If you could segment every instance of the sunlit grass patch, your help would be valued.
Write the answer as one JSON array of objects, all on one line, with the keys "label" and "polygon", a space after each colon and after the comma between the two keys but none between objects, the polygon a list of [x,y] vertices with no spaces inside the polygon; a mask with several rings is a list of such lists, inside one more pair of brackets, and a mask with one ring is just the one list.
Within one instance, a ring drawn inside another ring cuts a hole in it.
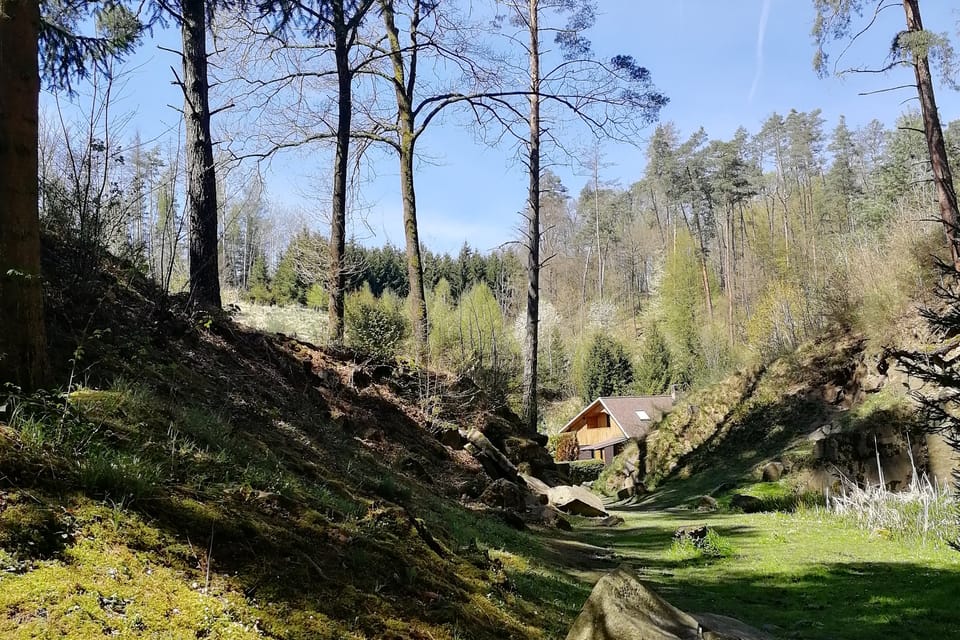
[{"label": "sunlit grass patch", "polygon": [[249,302],[239,302],[239,310],[235,317],[239,323],[254,329],[271,333],[280,333],[316,344],[322,344],[326,341],[327,329],[327,318],[324,313],[304,307],[296,306],[282,306],[260,305]]}]

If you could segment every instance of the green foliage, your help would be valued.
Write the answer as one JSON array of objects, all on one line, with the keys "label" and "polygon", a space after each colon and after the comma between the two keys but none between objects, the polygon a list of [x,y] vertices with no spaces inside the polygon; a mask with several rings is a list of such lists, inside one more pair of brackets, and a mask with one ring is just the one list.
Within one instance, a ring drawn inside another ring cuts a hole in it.
[{"label": "green foliage", "polygon": [[326,309],[329,302],[329,296],[325,288],[320,284],[314,282],[307,291],[306,296],[306,306],[311,309],[318,311]]},{"label": "green foliage", "polygon": [[661,288],[664,293],[660,298],[662,318],[660,327],[669,346],[671,357],[671,382],[685,387],[697,379],[703,369],[700,340],[700,328],[705,314],[703,301],[704,297],[701,273],[692,238],[688,234],[679,233],[674,249],[670,251],[665,262]]},{"label": "green foliage", "polygon": [[768,284],[764,293],[754,308],[753,313],[747,324],[746,331],[749,344],[765,359],[770,359],[793,350],[806,335],[806,321],[805,298],[799,287],[785,281],[773,281]]},{"label": "green foliage", "polygon": [[621,395],[627,393],[633,384],[634,376],[633,366],[623,345],[604,334],[596,334],[590,343],[584,362],[580,380],[578,381],[581,397],[586,403],[598,397]]},{"label": "green foliage", "polygon": [[345,322],[347,343],[355,348],[382,358],[391,358],[396,356],[409,332],[406,315],[401,302],[395,294],[388,292],[378,299],[374,297],[369,287],[366,286],[358,292],[350,294],[347,298],[345,312]]},{"label": "green foliage", "polygon": [[688,536],[676,538],[667,554],[668,558],[675,561],[687,561],[701,559],[715,559],[732,557],[735,553],[734,545],[713,528],[708,528],[705,538],[695,539]]},{"label": "green foliage", "polygon": [[459,338],[459,320],[457,316],[449,283],[445,279],[441,279],[427,296],[428,319],[430,328],[428,344],[432,361],[452,364],[456,346]]},{"label": "green foliage", "polygon": [[274,301],[279,305],[300,304],[304,302],[306,291],[306,286],[298,272],[296,264],[294,251],[288,250],[280,260],[273,278],[270,289]]},{"label": "green foliage", "polygon": [[246,293],[246,298],[251,301],[257,304],[270,304],[274,299],[267,271],[266,261],[262,255],[258,255],[254,261],[251,270],[249,282],[249,287]]},{"label": "green foliage", "polygon": [[540,342],[539,356],[538,360],[540,381],[542,388],[563,391],[570,387],[571,364],[558,326],[554,325],[550,331],[548,340]]},{"label": "green foliage", "polygon": [[664,337],[655,322],[648,329],[641,351],[636,372],[636,388],[639,393],[653,395],[662,394],[670,387],[671,377],[671,362],[669,348]]},{"label": "green foliage", "polygon": [[593,459],[588,460],[576,460],[571,462],[569,467],[571,484],[576,485],[597,480],[603,471],[605,467],[604,461]]}]

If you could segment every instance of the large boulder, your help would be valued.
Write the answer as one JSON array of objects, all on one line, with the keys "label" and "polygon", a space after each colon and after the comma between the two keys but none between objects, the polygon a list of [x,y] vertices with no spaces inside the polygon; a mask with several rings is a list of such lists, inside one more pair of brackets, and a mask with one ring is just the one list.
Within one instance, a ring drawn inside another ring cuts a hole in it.
[{"label": "large boulder", "polygon": [[504,478],[513,482],[519,482],[518,470],[508,458],[482,433],[474,428],[462,433],[468,442],[464,448],[478,460],[491,478],[496,479]]},{"label": "large boulder", "polygon": [[538,478],[527,474],[521,474],[520,476],[527,486],[531,493],[538,497],[538,501],[546,505],[549,501],[549,492],[551,487],[546,483]]},{"label": "large boulder", "polygon": [[509,437],[504,441],[502,451],[511,462],[518,467],[526,470],[528,474],[545,480],[552,484],[559,484],[559,477],[554,460],[546,448],[534,440],[523,437]]},{"label": "large boulder", "polygon": [[[813,438],[814,450],[811,466],[813,470],[809,488],[815,490],[833,487],[842,477],[860,486],[877,486],[882,480],[888,490],[897,491],[909,487],[915,476],[929,471],[929,441],[923,434],[909,433],[909,426],[904,426],[905,417],[895,412],[880,412],[871,418],[875,424],[867,428],[847,431],[835,428],[819,430]],[[881,466],[878,471],[878,458]]]},{"label": "large boulder", "polygon": [[626,568],[622,567],[603,577],[595,586],[566,637],[569,640],[769,640],[764,634],[733,619],[705,614],[699,619],[672,606]]},{"label": "large boulder", "polygon": [[604,517],[608,515],[600,498],[582,486],[558,486],[549,489],[549,496],[550,504],[565,512],[588,517]]},{"label": "large boulder", "polygon": [[479,497],[480,502],[488,506],[515,511],[523,512],[526,508],[526,502],[527,492],[522,488],[516,484],[505,479],[498,479],[491,483]]}]

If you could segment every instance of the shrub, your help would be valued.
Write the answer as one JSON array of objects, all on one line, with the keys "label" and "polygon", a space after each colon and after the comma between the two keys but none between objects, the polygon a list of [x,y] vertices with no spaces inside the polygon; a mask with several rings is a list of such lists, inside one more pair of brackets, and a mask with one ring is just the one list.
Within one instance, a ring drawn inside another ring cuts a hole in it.
[{"label": "shrub", "polygon": [[387,292],[379,299],[375,298],[371,292],[369,286],[365,285],[363,289],[349,296],[346,303],[345,318],[347,343],[354,348],[384,358],[390,358],[396,355],[408,334],[407,320],[399,300],[394,294]]},{"label": "shrub", "polygon": [[577,439],[576,433],[568,432],[557,434],[554,441],[555,443],[555,459],[558,461],[576,461],[579,454],[579,445]]},{"label": "shrub", "polygon": [[329,301],[329,295],[320,283],[314,283],[308,290],[306,294],[306,306],[311,309],[318,311],[327,308]]},{"label": "shrub", "polygon": [[720,535],[716,530],[709,528],[703,538],[687,536],[676,537],[667,556],[674,560],[687,560],[720,558],[731,557],[734,553],[734,549],[731,543]]},{"label": "shrub", "polygon": [[586,482],[593,482],[598,478],[605,467],[605,463],[601,460],[592,459],[588,460],[577,460],[570,463],[570,472],[571,484],[577,485]]}]

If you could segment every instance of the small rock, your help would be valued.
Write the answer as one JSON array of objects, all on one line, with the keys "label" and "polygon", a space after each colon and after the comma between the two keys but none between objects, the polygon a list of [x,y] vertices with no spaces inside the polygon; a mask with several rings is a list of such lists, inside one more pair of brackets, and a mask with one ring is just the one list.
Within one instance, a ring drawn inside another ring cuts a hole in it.
[{"label": "small rock", "polygon": [[371,384],[373,380],[369,373],[358,367],[353,370],[351,374],[351,385],[358,391],[363,390]]},{"label": "small rock", "polygon": [[600,526],[605,527],[615,527],[624,524],[625,520],[621,517],[617,515],[610,515],[600,520],[597,524]]},{"label": "small rock", "polygon": [[699,498],[697,502],[697,510],[707,512],[715,511],[719,508],[718,502],[715,498],[709,495],[704,495]]},{"label": "small rock", "polygon": [[679,542],[688,541],[692,542],[695,546],[699,547],[703,546],[705,540],[709,532],[709,527],[706,525],[695,525],[693,526],[681,527],[676,530],[672,538]]}]

